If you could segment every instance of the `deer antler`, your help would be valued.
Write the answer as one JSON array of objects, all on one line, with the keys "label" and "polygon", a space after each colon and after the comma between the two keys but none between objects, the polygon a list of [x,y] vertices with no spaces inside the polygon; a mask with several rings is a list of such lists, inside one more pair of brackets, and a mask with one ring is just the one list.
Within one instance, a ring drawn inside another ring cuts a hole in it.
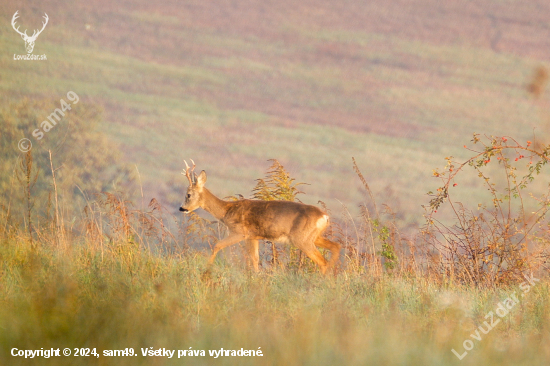
[{"label": "deer antler", "polygon": [[24,32],[19,31],[19,27],[16,28],[16,19],[20,18],[19,17],[18,12],[17,10],[16,12],[12,18],[12,22],[11,23],[14,30],[22,36],[23,36],[27,39],[36,39],[41,32],[43,31],[47,24],[49,19],[48,15],[45,12],[45,16],[42,18],[45,18],[45,22],[43,22],[43,26],[41,30],[40,31],[36,30],[34,30],[33,35],[29,37],[26,33],[27,30]]},{"label": "deer antler", "polygon": [[13,17],[11,23],[14,30],[22,36],[28,37],[26,33],[27,30],[23,33],[19,31],[19,27],[15,28],[17,27],[15,26],[16,20],[19,16],[18,17],[18,12],[17,10]]},{"label": "deer antler", "polygon": [[[195,167],[196,166],[193,160],[191,158],[190,160],[193,165],[191,169],[185,160],[184,160],[186,167],[185,174],[183,171],[182,174],[184,175],[188,178],[190,185],[193,185],[193,178],[192,178]],[[188,170],[192,169],[191,170],[191,171]]]},{"label": "deer antler", "polygon": [[49,19],[48,15],[45,12],[45,16],[42,18],[45,18],[45,22],[43,22],[43,26],[41,30],[39,31],[35,30],[33,34],[30,38],[32,38],[36,39],[41,32],[43,31],[47,24]]}]

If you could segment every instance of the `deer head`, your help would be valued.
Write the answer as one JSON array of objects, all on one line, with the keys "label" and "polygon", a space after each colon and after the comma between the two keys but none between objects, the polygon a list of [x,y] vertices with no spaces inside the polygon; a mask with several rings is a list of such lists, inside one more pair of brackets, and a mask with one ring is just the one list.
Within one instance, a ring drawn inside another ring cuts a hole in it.
[{"label": "deer head", "polygon": [[41,30],[40,31],[36,30],[35,29],[32,36],[28,36],[26,33],[27,29],[23,32],[19,31],[19,27],[16,28],[16,20],[19,16],[18,17],[18,12],[17,10],[13,17],[11,22],[12,26],[17,33],[19,33],[25,42],[25,48],[26,46],[27,53],[32,53],[34,46],[34,44],[38,36],[44,29],[47,24],[49,19],[46,13],[44,17],[45,21]]},{"label": "deer head", "polygon": [[186,195],[185,200],[182,204],[179,210],[186,213],[191,212],[195,210],[200,207],[204,207],[203,196],[203,191],[207,178],[206,173],[204,170],[197,176],[194,172],[195,164],[193,160],[191,160],[192,164],[193,164],[191,169],[185,160],[186,170],[181,173],[188,178],[189,184]]}]

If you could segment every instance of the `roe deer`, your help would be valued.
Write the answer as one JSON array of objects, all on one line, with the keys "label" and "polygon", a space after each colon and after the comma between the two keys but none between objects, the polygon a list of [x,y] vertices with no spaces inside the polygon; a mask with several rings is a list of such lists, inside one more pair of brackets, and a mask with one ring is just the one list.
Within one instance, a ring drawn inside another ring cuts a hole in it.
[{"label": "roe deer", "polygon": [[[191,160],[193,165],[192,170],[185,161],[186,169],[184,173],[189,181],[186,198],[179,210],[183,212],[190,212],[200,207],[204,209],[226,225],[229,230],[229,236],[216,244],[208,261],[207,274],[210,269],[218,252],[222,249],[245,240],[247,251],[255,271],[258,271],[259,253],[259,240],[264,239],[276,242],[284,242],[293,244],[300,249],[320,267],[320,271],[325,274],[328,269],[336,263],[339,257],[340,245],[321,236],[328,225],[329,217],[320,209],[314,206],[288,201],[268,201],[244,199],[236,201],[226,201],[218,198],[204,187],[207,177],[204,169],[198,176],[193,173],[196,164]],[[315,246],[330,250],[332,254],[329,264]]]}]

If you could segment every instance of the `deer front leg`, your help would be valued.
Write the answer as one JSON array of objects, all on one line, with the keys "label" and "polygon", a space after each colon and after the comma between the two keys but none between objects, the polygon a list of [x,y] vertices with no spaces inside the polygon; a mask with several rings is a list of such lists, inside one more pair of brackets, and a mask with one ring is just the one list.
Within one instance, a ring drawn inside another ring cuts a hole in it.
[{"label": "deer front leg", "polygon": [[210,257],[207,263],[207,272],[209,272],[211,268],[216,256],[218,252],[224,248],[235,244],[245,239],[245,237],[241,234],[233,234],[220,241],[214,246],[212,255]]},{"label": "deer front leg", "polygon": [[251,240],[246,240],[246,245],[247,253],[251,262],[255,272],[259,272],[259,265],[258,267],[259,259],[259,241],[257,240],[249,239]]}]

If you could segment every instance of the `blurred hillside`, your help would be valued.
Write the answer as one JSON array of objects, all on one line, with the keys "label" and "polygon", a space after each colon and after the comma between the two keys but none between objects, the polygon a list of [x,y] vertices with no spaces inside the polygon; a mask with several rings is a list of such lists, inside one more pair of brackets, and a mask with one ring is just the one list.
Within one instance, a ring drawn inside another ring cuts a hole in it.
[{"label": "blurred hillside", "polygon": [[[310,183],[302,200],[313,205],[321,198],[335,212],[342,210],[339,201],[353,209],[365,194],[352,168],[351,157],[355,157],[379,204],[388,204],[408,223],[420,221],[421,205],[429,200],[424,194],[438,184],[431,179],[432,169],[444,165],[444,156],[467,157],[462,146],[470,142],[472,133],[507,135],[526,140],[544,136],[548,96],[534,99],[526,89],[537,67],[550,64],[550,2],[539,0],[527,2],[494,0],[468,1],[340,1],[184,1],[73,1],[5,1],[0,4],[0,93],[4,106],[25,97],[58,100],[72,90],[80,96],[80,104],[104,108],[103,119],[96,127],[122,154],[124,163],[138,168],[146,200],[155,197],[176,210],[183,198],[185,181],[180,174],[184,159],[193,158],[209,175],[209,188],[221,197],[238,193],[248,196],[256,178],[262,177],[270,158],[277,158],[298,181]],[[49,14],[49,24],[37,39],[34,54],[47,54],[48,61],[15,61],[12,55],[25,53],[24,44],[9,22],[17,9],[21,15],[17,22],[25,29],[40,28],[43,13]],[[43,139],[50,142],[76,138],[78,132],[61,123]],[[480,198],[471,192],[475,182],[460,182],[464,197]],[[18,156],[17,140],[31,136],[32,130],[20,130],[21,137],[14,138],[12,155]],[[67,157],[57,156],[60,167]],[[44,149],[38,142],[34,149]]]}]

